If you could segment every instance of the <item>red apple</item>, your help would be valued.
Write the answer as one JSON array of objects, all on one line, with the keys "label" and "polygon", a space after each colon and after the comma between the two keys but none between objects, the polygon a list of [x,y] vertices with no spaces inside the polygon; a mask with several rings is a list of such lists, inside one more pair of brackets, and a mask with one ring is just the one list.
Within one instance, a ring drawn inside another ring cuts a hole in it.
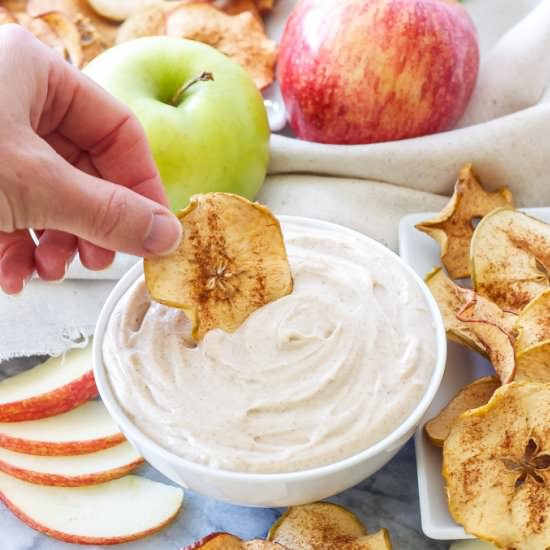
[{"label": "red apple", "polygon": [[281,41],[278,65],[278,78],[291,126],[297,137],[307,140],[335,144],[360,144],[403,139],[442,131],[452,128],[464,111],[475,84],[479,63],[479,51],[475,27],[465,9],[453,0],[301,0],[288,19]]}]

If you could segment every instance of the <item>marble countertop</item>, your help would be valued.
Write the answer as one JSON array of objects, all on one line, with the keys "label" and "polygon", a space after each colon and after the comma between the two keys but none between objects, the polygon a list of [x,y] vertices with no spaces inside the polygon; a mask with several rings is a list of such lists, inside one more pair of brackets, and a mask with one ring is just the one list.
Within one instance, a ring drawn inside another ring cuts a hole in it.
[{"label": "marble countertop", "polygon": [[[413,441],[409,442],[397,456],[380,471],[355,487],[330,499],[351,509],[362,519],[371,533],[382,527],[390,529],[394,550],[448,550],[449,543],[429,540],[421,533],[415,460]],[[263,538],[274,521],[280,515],[281,510],[271,509],[243,508],[219,502],[185,490],[184,504],[176,520],[168,527],[157,534],[135,542],[109,547],[124,550],[178,550],[213,531],[227,531],[246,539]],[[39,533],[21,522],[0,501],[0,550],[59,550],[101,548],[97,546],[82,546],[60,542]],[[29,368],[41,360],[37,357],[0,363],[0,380]],[[159,481],[170,482],[150,466],[145,466],[135,472]]]},{"label": "marble countertop", "polygon": [[[383,526],[390,530],[395,550],[448,550],[449,543],[429,540],[421,533],[416,478],[414,448],[411,442],[383,469],[357,486],[328,500],[347,506],[359,515],[371,533]],[[244,508],[226,504],[186,491],[182,510],[174,523],[156,535],[134,542],[111,547],[123,550],[177,550],[213,531],[228,531],[246,539],[265,536],[268,528],[280,514],[280,510]],[[19,521],[10,511],[0,504],[0,550],[41,550],[86,549],[101,548],[96,546],[83,546],[63,543],[40,534]],[[154,479],[166,481],[163,477],[147,465],[138,472]]]}]

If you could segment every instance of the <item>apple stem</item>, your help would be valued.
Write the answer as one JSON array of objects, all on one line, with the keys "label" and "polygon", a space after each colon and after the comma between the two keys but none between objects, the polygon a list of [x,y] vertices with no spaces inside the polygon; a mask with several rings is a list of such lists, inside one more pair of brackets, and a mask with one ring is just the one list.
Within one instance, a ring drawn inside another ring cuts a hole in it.
[{"label": "apple stem", "polygon": [[209,72],[202,72],[200,75],[185,83],[180,87],[174,95],[171,100],[171,104],[174,106],[178,106],[184,93],[190,88],[198,82],[210,81],[214,81],[213,73]]}]

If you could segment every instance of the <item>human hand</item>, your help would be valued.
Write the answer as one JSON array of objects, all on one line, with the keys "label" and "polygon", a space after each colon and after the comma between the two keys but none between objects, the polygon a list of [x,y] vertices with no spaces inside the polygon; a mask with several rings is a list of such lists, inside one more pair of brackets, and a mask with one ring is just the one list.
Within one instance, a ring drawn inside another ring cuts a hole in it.
[{"label": "human hand", "polygon": [[[64,277],[68,265],[78,251],[83,266],[95,270],[104,269],[112,263],[115,250],[142,256],[166,253],[174,249],[181,236],[181,227],[175,216],[165,207],[167,200],[142,128],[129,110],[28,32],[17,25],[0,26],[0,213],[0,287],[7,293],[19,293],[35,271],[43,280],[58,280]],[[30,227],[39,234],[39,245],[35,244],[29,232]]]}]

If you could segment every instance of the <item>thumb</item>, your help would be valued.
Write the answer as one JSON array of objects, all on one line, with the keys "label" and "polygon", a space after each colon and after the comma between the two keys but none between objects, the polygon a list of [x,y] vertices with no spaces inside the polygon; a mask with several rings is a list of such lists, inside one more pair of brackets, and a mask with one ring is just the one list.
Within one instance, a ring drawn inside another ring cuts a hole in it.
[{"label": "thumb", "polygon": [[[15,209],[20,205],[24,220],[16,225],[38,229],[54,229],[71,233],[104,248],[140,256],[160,255],[169,253],[177,247],[182,233],[181,223],[168,209],[128,188],[88,174],[77,169],[53,152],[47,150],[42,154],[34,155],[31,164],[31,173],[17,182],[24,187],[20,201],[10,201]],[[22,218],[21,213],[14,213],[14,219]]]}]

